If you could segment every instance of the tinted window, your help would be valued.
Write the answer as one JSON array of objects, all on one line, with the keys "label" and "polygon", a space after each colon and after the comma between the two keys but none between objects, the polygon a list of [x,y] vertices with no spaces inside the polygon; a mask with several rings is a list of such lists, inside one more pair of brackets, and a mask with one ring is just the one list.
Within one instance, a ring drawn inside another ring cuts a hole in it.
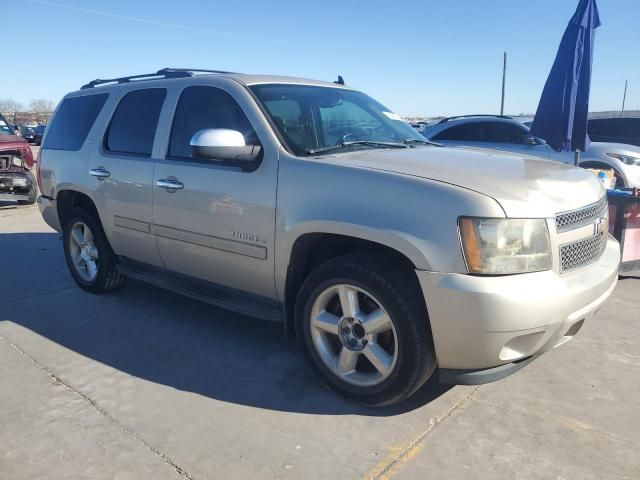
[{"label": "tinted window", "polygon": [[236,130],[243,134],[247,145],[255,145],[259,143],[256,135],[248,120],[234,99],[224,91],[214,87],[200,86],[186,87],[180,97],[174,117],[169,148],[169,157],[192,158],[190,140],[195,133],[204,129],[220,128]]},{"label": "tinted window", "polygon": [[156,131],[159,117],[166,94],[166,89],[145,89],[128,93],[121,100],[113,116],[105,142],[105,147],[108,151],[116,153],[151,156]]},{"label": "tinted window", "polygon": [[484,130],[481,124],[477,123],[469,123],[451,127],[441,132],[432,138],[436,141],[440,140],[459,141],[471,141],[480,142],[484,141]]},{"label": "tinted window", "polygon": [[528,133],[528,130],[526,126],[517,123],[497,122],[488,122],[482,124],[484,127],[484,141],[494,143],[519,143],[522,136]]},{"label": "tinted window", "polygon": [[65,99],[57,110],[53,121],[50,126],[43,149],[71,150],[75,151],[80,149],[108,97],[107,93],[90,95]]}]

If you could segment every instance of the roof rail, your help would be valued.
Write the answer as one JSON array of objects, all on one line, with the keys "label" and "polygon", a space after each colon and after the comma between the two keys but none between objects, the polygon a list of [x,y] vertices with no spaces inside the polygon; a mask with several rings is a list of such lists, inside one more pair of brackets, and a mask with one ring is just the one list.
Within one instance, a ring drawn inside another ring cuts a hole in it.
[{"label": "roof rail", "polygon": [[194,73],[206,73],[225,74],[234,73],[225,71],[217,70],[191,69],[177,68],[172,68],[168,67],[160,70],[154,73],[136,75],[107,79],[96,79],[82,86],[81,89],[86,89],[93,88],[100,85],[115,83],[119,84],[128,83],[132,81],[138,81],[154,79],[173,78],[184,78],[194,76]]},{"label": "roof rail", "polygon": [[467,115],[463,115],[448,117],[446,117],[437,122],[439,123],[439,124],[448,122],[448,121],[461,118],[478,117],[488,117],[508,119],[512,119],[512,117],[504,115],[482,114],[469,114]]}]

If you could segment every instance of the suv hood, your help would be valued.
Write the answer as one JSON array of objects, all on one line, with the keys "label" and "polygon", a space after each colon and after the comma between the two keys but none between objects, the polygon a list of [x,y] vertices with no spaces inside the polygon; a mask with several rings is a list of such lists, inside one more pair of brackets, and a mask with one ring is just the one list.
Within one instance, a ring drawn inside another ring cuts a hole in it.
[{"label": "suv hood", "polygon": [[512,153],[462,148],[422,147],[407,149],[388,149],[370,150],[349,154],[347,160],[343,154],[330,157],[337,163],[419,177],[454,185],[484,194],[496,200],[502,207],[508,217],[534,218],[539,217],[550,218],[561,212],[572,210],[598,201],[605,193],[601,183],[594,174],[586,170],[557,162],[538,159]]}]

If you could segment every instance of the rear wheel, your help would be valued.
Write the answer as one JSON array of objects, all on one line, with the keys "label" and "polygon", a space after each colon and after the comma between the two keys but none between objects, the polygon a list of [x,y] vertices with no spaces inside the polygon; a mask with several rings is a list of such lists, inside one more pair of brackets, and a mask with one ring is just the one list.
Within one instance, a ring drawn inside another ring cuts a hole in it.
[{"label": "rear wheel", "polygon": [[63,228],[63,236],[65,257],[70,271],[77,284],[82,288],[93,293],[102,293],[118,289],[124,282],[124,277],[116,270],[117,258],[111,249],[101,226],[92,214],[81,208],[75,208],[65,218]]},{"label": "rear wheel", "polygon": [[384,406],[400,402],[415,392],[435,370],[435,356],[426,312],[419,288],[411,277],[412,272],[402,270],[384,258],[368,255],[348,255],[331,261],[319,267],[309,275],[302,286],[297,300],[296,311],[302,345],[312,365],[330,387],[348,398],[368,406]]}]

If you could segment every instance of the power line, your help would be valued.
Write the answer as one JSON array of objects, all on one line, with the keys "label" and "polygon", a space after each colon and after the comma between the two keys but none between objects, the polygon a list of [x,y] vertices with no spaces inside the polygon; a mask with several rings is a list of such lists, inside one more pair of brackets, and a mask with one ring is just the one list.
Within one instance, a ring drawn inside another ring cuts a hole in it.
[{"label": "power line", "polygon": [[135,22],[143,23],[151,25],[192,31],[202,33],[208,33],[218,35],[249,38],[268,40],[273,40],[273,39],[257,36],[247,35],[192,26],[165,22],[148,18],[137,17],[84,8],[66,4],[45,0],[24,0],[30,2],[53,7],[66,9],[94,15]]}]

